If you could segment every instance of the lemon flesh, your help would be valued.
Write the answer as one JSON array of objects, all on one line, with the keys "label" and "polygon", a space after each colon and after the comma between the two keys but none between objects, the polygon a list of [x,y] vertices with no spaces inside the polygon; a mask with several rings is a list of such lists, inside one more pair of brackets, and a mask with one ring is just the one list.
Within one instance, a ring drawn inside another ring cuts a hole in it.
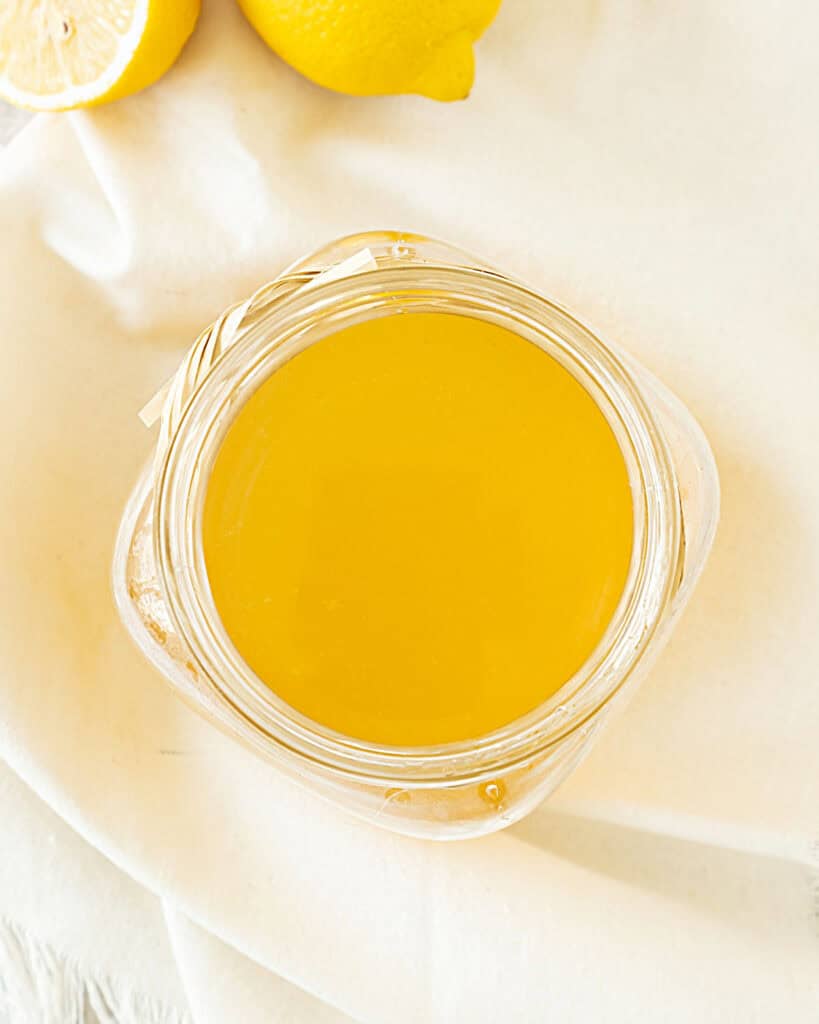
[{"label": "lemon flesh", "polygon": [[318,84],[350,95],[368,95],[413,93],[444,101],[466,98],[474,80],[473,44],[496,15],[501,0],[238,0],[246,16],[269,46],[294,68]]},{"label": "lemon flesh", "polygon": [[0,96],[14,104],[36,110],[61,110],[93,105],[131,94],[153,83],[172,65],[195,26],[201,0],[1,0],[0,5]]}]

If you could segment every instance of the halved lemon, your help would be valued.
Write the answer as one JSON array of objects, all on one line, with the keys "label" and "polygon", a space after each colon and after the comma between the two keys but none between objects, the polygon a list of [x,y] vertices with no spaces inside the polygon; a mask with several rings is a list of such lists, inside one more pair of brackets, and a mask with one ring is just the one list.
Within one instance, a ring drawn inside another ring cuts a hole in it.
[{"label": "halved lemon", "polygon": [[13,104],[35,110],[55,111],[93,105],[129,95],[153,83],[173,64],[193,29],[200,10],[200,0],[0,0],[0,96]]}]

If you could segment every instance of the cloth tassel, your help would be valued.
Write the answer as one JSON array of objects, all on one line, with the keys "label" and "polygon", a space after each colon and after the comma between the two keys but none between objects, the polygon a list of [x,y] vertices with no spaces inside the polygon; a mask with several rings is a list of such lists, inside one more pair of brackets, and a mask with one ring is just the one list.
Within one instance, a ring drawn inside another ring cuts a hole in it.
[{"label": "cloth tassel", "polygon": [[190,1016],[174,1007],[169,1007],[143,994],[122,988],[109,977],[88,977],[78,965],[32,937],[15,923],[3,920],[0,924],[0,1024],[127,1024],[193,1024]]}]

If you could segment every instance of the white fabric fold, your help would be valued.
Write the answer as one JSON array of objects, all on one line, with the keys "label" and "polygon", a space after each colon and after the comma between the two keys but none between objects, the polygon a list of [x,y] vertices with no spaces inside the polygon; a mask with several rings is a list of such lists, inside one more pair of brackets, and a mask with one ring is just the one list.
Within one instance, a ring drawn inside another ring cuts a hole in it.
[{"label": "white fabric fold", "polygon": [[355,1024],[352,1018],[252,961],[199,927],[170,905],[166,905],[165,911],[168,930],[197,1024],[222,1024],[226,1021],[236,1020],[246,1024],[267,1024],[271,1021],[296,1024]]},{"label": "white fabric fold", "polygon": [[[87,1006],[97,1005],[100,1024],[190,1024],[187,1003],[176,968],[159,899],[117,869],[80,837],[0,760],[0,820],[3,824],[0,845],[0,1020],[5,1024],[85,1024]],[[99,1009],[106,1006],[107,1018]]]},{"label": "white fabric fold", "polygon": [[[172,937],[192,1012],[209,1023],[207,991],[228,1006],[230,966],[246,1003],[306,998],[317,1021],[343,1014],[366,1023],[586,1020],[811,1021],[815,1015],[817,953],[812,892],[819,792],[817,657],[819,510],[815,239],[819,109],[812,42],[818,15],[805,1],[785,19],[765,0],[731,10],[703,2],[653,9],[626,0],[594,5],[508,0],[478,51],[478,82],[469,102],[444,107],[414,98],[361,100],[329,94],[305,82],[270,55],[229,0],[208,0],[200,26],[176,69],[146,94],[93,112],[38,118],[0,156],[0,308],[3,312],[3,371],[0,375],[0,753],[18,774],[91,844],[172,906]],[[152,441],[135,416],[203,326],[303,252],[342,233],[377,227],[398,227],[443,236],[530,280],[639,356],[692,406],[713,442],[723,480],[723,520],[712,559],[690,608],[646,685],[547,809],[503,835],[465,845],[432,846],[380,833],[307,796],[184,708],[134,651],[115,616],[108,577],[117,518]],[[184,951],[189,922],[206,932]]]}]

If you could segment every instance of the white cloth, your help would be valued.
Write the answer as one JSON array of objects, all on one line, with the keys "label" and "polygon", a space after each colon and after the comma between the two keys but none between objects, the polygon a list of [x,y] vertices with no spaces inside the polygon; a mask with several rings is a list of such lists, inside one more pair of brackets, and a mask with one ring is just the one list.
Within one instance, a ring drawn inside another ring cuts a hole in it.
[{"label": "white cloth", "polygon": [[[508,0],[479,48],[476,90],[466,103],[445,106],[414,98],[360,100],[331,94],[305,82],[268,53],[230,0],[207,0],[201,24],[178,65],[155,89],[95,112],[36,118],[0,157],[2,368],[0,375],[0,756],[62,819],[167,907],[161,925],[133,893],[133,928],[166,934],[195,1024],[232,1020],[358,1021],[373,1024],[660,1020],[674,1022],[816,1021],[818,963],[814,900],[819,779],[819,630],[819,479],[814,448],[819,435],[816,254],[819,97],[815,67],[816,8],[805,0],[784,11],[770,0],[741,4],[549,3]],[[381,833],[308,796],[191,713],[141,660],[116,619],[108,579],[114,534],[123,503],[152,442],[135,415],[203,325],[301,253],[344,232],[394,226],[442,236],[531,281],[634,352],[692,406],[714,445],[724,487],[722,524],[707,572],[666,653],[635,700],[549,805],[504,834],[465,844],[429,845]],[[178,1001],[150,957],[105,950],[119,911],[95,927],[101,971],[131,971],[134,989]],[[1,850],[22,881],[5,893],[1,913],[36,932],[19,841],[6,829]],[[69,873],[52,888],[55,919],[78,920]]]},{"label": "white cloth", "polygon": [[0,102],[0,146],[4,145],[19,131],[32,115],[26,111],[11,106],[1,101]]},{"label": "white cloth", "polygon": [[[4,823],[0,871],[0,924],[0,1021],[9,1024],[84,1024],[84,1017],[64,1011],[66,1004],[79,1004],[93,978],[107,1001],[117,1012],[110,1024],[159,1024],[189,1024],[185,995],[177,972],[159,899],[125,875],[87,843],[0,761],[0,819]],[[46,992],[63,1012],[52,1020],[45,1012],[36,1016],[31,1007],[41,1006]],[[10,1010],[19,1006],[16,1016]]]}]

